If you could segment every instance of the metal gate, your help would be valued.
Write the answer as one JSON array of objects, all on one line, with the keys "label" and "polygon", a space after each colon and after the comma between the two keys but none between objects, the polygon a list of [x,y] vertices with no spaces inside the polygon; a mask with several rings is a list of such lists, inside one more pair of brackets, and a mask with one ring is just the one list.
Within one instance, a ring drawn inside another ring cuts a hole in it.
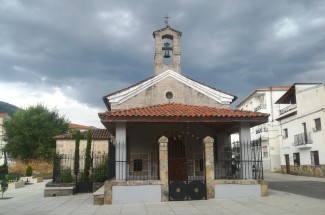
[{"label": "metal gate", "polygon": [[174,135],[169,138],[168,147],[168,168],[169,190],[169,201],[195,200],[207,199],[206,192],[206,186],[204,160],[204,152],[202,144],[202,140],[196,137],[190,136],[183,136],[181,134],[177,135]]}]

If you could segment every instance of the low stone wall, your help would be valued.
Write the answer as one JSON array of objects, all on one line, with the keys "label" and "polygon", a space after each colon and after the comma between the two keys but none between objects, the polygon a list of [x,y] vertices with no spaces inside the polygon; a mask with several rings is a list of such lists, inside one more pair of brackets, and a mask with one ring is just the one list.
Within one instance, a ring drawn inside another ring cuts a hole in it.
[{"label": "low stone wall", "polygon": [[38,183],[43,182],[43,177],[35,177],[29,176],[31,177],[21,177],[20,180],[22,181],[26,184],[27,183]]},{"label": "low stone wall", "polygon": [[8,184],[8,188],[9,190],[14,189],[21,188],[25,186],[25,183],[23,181],[20,181],[16,182],[11,182]]},{"label": "low stone wall", "polygon": [[[298,166],[290,166],[290,173],[288,174],[297,175],[305,176],[318,177],[325,177],[325,165],[319,165],[315,166],[307,165],[302,165]],[[286,167],[285,165],[281,165],[281,173],[287,174],[286,173]]]},{"label": "low stone wall", "polygon": [[74,193],[74,187],[45,187],[44,192],[44,197],[48,197],[63,196],[73,195]]}]

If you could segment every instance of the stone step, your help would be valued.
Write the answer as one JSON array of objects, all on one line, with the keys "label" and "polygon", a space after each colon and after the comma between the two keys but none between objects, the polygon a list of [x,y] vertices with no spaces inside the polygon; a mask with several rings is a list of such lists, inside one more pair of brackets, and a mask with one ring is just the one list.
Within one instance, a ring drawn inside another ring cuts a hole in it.
[{"label": "stone step", "polygon": [[97,205],[103,205],[104,201],[104,184],[102,187],[97,190],[97,191],[93,193],[94,203],[92,204]]}]

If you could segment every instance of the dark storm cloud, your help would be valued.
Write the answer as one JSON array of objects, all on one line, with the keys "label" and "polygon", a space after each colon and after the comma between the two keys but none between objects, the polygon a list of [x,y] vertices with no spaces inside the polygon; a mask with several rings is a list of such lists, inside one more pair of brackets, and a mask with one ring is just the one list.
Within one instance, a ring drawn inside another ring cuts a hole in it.
[{"label": "dark storm cloud", "polygon": [[152,32],[164,26],[162,17],[169,13],[171,26],[183,32],[182,41],[182,74],[193,79],[238,96],[242,99],[256,88],[274,85],[287,85],[296,82],[325,82],[325,18],[325,3],[321,1],[227,1],[198,1],[194,0],[166,1],[13,1],[0,1],[0,59],[1,81],[10,82],[25,82],[46,90],[55,87],[60,87],[64,94],[90,106],[103,107],[101,98],[106,94],[138,82],[153,75],[153,41]]}]

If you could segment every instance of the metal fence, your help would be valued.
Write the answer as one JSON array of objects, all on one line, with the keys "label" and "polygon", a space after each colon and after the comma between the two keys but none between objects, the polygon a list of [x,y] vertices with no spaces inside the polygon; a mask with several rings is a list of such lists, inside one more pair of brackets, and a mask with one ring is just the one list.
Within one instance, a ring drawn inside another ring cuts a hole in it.
[{"label": "metal fence", "polygon": [[[74,156],[70,155],[58,154],[54,156],[53,164],[53,181],[57,183],[70,183],[78,181],[82,181],[86,180],[84,174],[85,156],[80,156],[79,161],[79,169],[78,174],[74,174],[74,163],[75,161]],[[98,182],[103,182],[107,180],[109,175],[108,156],[107,154],[92,156],[91,161],[91,165],[89,172],[89,181]]]},{"label": "metal fence", "polygon": [[[254,141],[240,142],[222,145],[223,144],[216,144],[214,148],[215,172],[215,179],[263,179],[262,149],[261,144],[261,139],[259,139]],[[159,167],[158,150],[148,150],[148,148],[138,148],[135,150],[130,150],[127,144],[123,143],[114,144],[110,144],[109,167],[109,179],[114,178],[118,180],[159,180]],[[199,162],[196,166],[204,168],[203,166],[204,162]],[[187,162],[188,166],[191,162]]]},{"label": "metal fence", "polygon": [[215,178],[218,179],[263,179],[262,149],[261,144],[261,139],[256,140],[244,142],[238,142],[230,144],[227,144],[222,147],[215,145]]},{"label": "metal fence", "polygon": [[115,159],[110,159],[110,164],[109,162],[110,169],[115,170],[115,175],[110,175],[110,179],[114,177],[118,180],[157,180],[159,177],[159,173],[158,148],[155,150],[151,150],[145,147],[138,147],[130,149],[129,145],[125,143],[117,143],[112,151],[111,147],[110,150],[111,153],[115,152]]}]

